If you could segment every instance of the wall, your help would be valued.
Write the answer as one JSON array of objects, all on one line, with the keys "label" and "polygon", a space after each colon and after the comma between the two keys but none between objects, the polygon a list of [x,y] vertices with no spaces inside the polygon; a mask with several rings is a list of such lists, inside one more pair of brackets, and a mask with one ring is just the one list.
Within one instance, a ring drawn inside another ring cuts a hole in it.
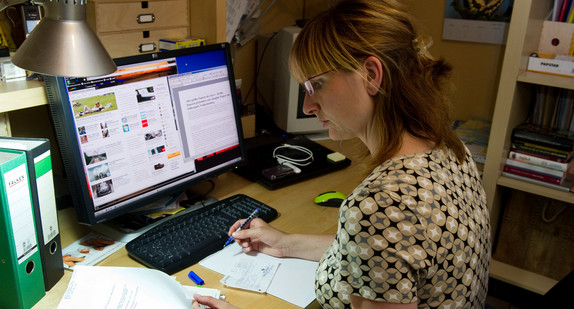
[{"label": "wall", "polygon": [[[331,0],[308,0],[304,1],[300,0],[277,0],[265,15],[261,18],[260,22],[261,34],[266,34],[276,32],[284,27],[295,25],[296,21],[303,18],[303,3],[306,3],[305,12],[305,17],[308,18],[328,8],[335,1]],[[254,102],[255,95],[253,91],[249,92],[250,87],[254,84],[257,59],[256,60],[257,50],[257,40],[253,39],[245,45],[237,47],[235,57],[235,63],[234,67],[236,78],[241,78],[243,81],[241,90],[244,97],[248,96],[246,103],[250,104]]]},{"label": "wall", "polygon": [[[443,57],[454,67],[453,80],[456,90],[454,101],[453,119],[460,119],[465,120],[475,117],[486,119],[491,119],[493,111],[502,58],[504,51],[504,45],[498,45],[467,42],[447,41],[442,39],[442,30],[445,6],[450,4],[451,0],[402,0],[418,21],[421,32],[433,36],[434,44],[429,51],[436,57]],[[261,33],[272,33],[283,27],[294,25],[296,20],[301,18],[302,13],[303,1],[283,0],[277,0],[275,4],[260,21]],[[256,62],[256,39],[236,49],[235,77],[243,79],[242,92],[245,97],[254,81]],[[306,18],[313,16],[336,2],[335,0],[306,0]],[[252,103],[255,96],[252,90],[247,99],[247,103]]]},{"label": "wall", "polygon": [[453,76],[453,81],[456,87],[456,93],[454,99],[454,105],[453,118],[466,120],[473,117],[477,117],[490,120],[492,117],[504,51],[504,45],[488,44],[442,40],[442,32],[445,6],[450,5],[451,0],[430,0],[425,1],[409,0],[402,0],[408,5],[409,9],[419,22],[421,32],[433,36],[434,44],[429,51],[436,57],[443,57],[454,67]]},{"label": "wall", "polygon": [[[443,57],[454,66],[453,79],[456,89],[454,100],[453,118],[465,120],[474,117],[491,119],[493,110],[499,75],[504,49],[503,45],[448,41],[442,40],[442,28],[445,6],[450,4],[451,0],[402,0],[418,21],[422,33],[432,35],[434,43],[430,50],[435,57]],[[261,33],[272,33],[283,27],[294,25],[296,20],[303,17],[303,3],[306,3],[304,16],[308,18],[336,3],[336,0],[277,0],[275,4],[260,21]],[[242,92],[244,96],[249,95],[246,103],[253,103],[255,96],[254,92],[249,93],[249,89],[253,84],[255,78],[257,45],[255,39],[245,45],[237,47],[235,59],[235,69],[236,77],[243,79]],[[13,115],[13,123],[19,122],[19,116],[26,117],[22,115]],[[20,133],[17,127],[14,136]]]},{"label": "wall", "polygon": [[[487,44],[449,41],[442,40],[442,26],[445,6],[452,0],[402,0],[420,23],[420,27],[424,33],[432,36],[435,42],[430,51],[436,57],[442,56],[454,66],[453,80],[457,90],[454,99],[454,105],[453,118],[465,120],[474,117],[491,119],[493,110],[504,46]],[[270,33],[278,30],[283,27],[294,25],[296,20],[302,18],[303,5],[306,1],[305,17],[313,16],[332,5],[337,0],[277,0],[275,4],[260,21],[261,33]],[[47,106],[10,113],[13,136],[44,136],[54,140]],[[245,97],[254,80],[256,64],[256,39],[247,44],[237,48],[235,60],[236,77],[243,79],[242,93]],[[253,102],[255,95],[251,92],[247,102]],[[60,167],[56,165],[55,170],[59,171]],[[52,147],[56,153],[58,147]],[[41,117],[41,121],[34,118]]]}]

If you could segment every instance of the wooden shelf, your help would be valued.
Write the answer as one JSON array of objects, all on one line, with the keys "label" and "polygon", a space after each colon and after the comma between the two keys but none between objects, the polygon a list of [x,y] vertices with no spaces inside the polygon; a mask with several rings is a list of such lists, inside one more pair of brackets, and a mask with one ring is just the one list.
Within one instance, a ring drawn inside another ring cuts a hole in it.
[{"label": "wooden shelf", "polygon": [[497,182],[498,185],[513,189],[522,191],[534,194],[561,201],[574,204],[574,193],[570,192],[563,191],[556,189],[539,185],[507,177],[501,176]]},{"label": "wooden shelf", "polygon": [[549,74],[541,73],[526,71],[521,71],[517,77],[517,81],[529,83],[546,86],[557,87],[561,88],[574,90],[574,77],[568,77],[560,76]]},{"label": "wooden shelf", "polygon": [[543,276],[499,261],[493,259],[491,262],[490,277],[536,293],[542,295],[543,295],[555,285],[558,281],[554,279]]},{"label": "wooden shelf", "polygon": [[[513,128],[525,121],[529,113],[532,89],[538,86],[547,86],[574,90],[574,78],[549,74],[527,71],[528,58],[531,53],[537,50],[542,26],[554,4],[554,0],[521,0],[514,3],[500,78],[496,100],[483,175],[483,181],[491,218],[492,235],[495,239],[501,231],[501,223],[505,208],[510,205],[520,208],[529,205],[514,204],[512,199],[504,198],[507,193],[520,194],[531,194],[558,201],[574,204],[574,193],[557,189],[523,180],[502,176],[502,169],[511,146],[510,142]],[[532,272],[496,260],[492,260],[490,273],[491,277],[542,295],[558,282],[542,274]],[[559,248],[550,248],[545,263],[556,263],[560,256]],[[533,244],[524,244],[525,247]],[[516,252],[517,256],[522,253]]]},{"label": "wooden shelf", "polygon": [[45,92],[43,82],[37,81],[24,81],[2,82],[0,84],[0,113],[8,112],[36,106],[47,105],[48,103]]}]

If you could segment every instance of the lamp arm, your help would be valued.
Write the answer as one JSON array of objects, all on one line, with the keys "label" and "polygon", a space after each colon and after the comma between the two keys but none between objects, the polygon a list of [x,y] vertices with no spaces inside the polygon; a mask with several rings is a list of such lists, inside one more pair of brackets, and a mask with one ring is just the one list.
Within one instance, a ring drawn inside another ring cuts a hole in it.
[{"label": "lamp arm", "polygon": [[33,4],[44,4],[44,1],[42,0],[38,1],[32,0],[0,0],[0,11],[2,11],[8,7],[30,1]]}]

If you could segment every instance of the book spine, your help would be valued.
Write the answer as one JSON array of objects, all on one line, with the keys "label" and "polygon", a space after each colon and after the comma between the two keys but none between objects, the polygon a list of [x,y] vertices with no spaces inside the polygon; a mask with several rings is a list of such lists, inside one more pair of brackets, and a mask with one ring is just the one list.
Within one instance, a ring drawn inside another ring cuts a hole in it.
[{"label": "book spine", "polygon": [[571,152],[574,148],[574,140],[546,135],[528,131],[526,130],[516,128],[513,130],[512,137],[512,141],[522,142],[534,144],[563,151]]},{"label": "book spine", "polygon": [[525,177],[549,183],[556,185],[560,185],[561,183],[561,178],[559,177],[552,176],[528,170],[523,169],[506,164],[503,169],[505,172]]},{"label": "book spine", "polygon": [[566,162],[569,156],[568,152],[541,146],[535,145],[530,143],[526,143],[514,141],[511,145],[511,149],[516,151],[517,150],[523,151],[529,153],[538,155],[543,157],[556,159],[559,162]]},{"label": "book spine", "polygon": [[570,4],[566,20],[564,21],[568,23],[573,23],[574,21],[574,2],[571,0],[570,0]]},{"label": "book spine", "polygon": [[569,2],[572,0],[564,0],[562,3],[562,7],[560,8],[560,12],[558,16],[558,21],[563,22],[567,21],[566,20],[567,13],[569,6]]},{"label": "book spine", "polygon": [[34,221],[34,212],[31,199],[30,188],[30,180],[27,168],[26,155],[22,152],[1,149],[0,154],[0,256],[2,261],[0,265],[0,282],[2,282],[2,291],[0,295],[0,308],[32,308],[45,294],[42,265]]},{"label": "book spine", "polygon": [[511,151],[509,154],[509,158],[515,160],[529,164],[546,168],[563,172],[566,172],[568,164],[555,161],[556,160],[551,160],[539,157],[538,156],[525,153],[518,151]]},{"label": "book spine", "polygon": [[556,0],[554,1],[552,17],[552,21],[558,21],[559,19],[561,8],[564,0]]},{"label": "book spine", "polygon": [[564,176],[564,172],[540,166],[534,165],[516,160],[514,159],[509,158],[506,160],[506,164],[515,167],[525,170],[531,171],[542,174],[550,176],[562,178]]},{"label": "book spine", "polygon": [[566,191],[566,192],[570,191],[570,188],[566,186],[561,185],[557,185],[546,182],[540,181],[527,177],[521,176],[519,175],[506,172],[502,171],[502,176],[527,182],[555,189],[562,191]]}]

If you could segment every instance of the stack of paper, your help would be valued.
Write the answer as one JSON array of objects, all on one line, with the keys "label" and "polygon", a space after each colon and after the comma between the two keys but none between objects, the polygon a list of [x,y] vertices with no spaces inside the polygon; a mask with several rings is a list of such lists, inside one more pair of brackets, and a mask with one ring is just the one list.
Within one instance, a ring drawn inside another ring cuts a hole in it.
[{"label": "stack of paper", "polygon": [[182,285],[173,278],[158,270],[143,268],[117,267],[87,266],[76,265],[71,280],[65,293],[59,304],[58,309],[93,308],[140,309],[154,308],[187,309],[191,308],[194,293],[219,298],[219,290],[203,288],[195,289]]}]

